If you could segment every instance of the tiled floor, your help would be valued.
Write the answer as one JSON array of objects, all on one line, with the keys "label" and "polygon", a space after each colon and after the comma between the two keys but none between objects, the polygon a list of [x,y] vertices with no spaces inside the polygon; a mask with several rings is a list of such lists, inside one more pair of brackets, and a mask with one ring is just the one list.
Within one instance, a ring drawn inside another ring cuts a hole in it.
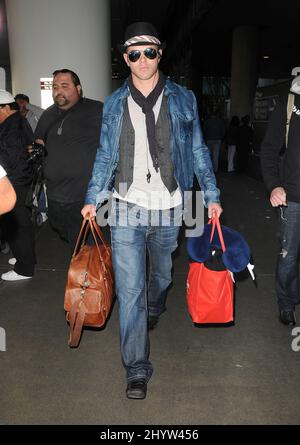
[{"label": "tiled floor", "polygon": [[[300,352],[293,352],[291,345],[293,338],[291,328],[279,324],[274,286],[274,270],[277,250],[276,235],[276,213],[270,208],[263,184],[252,179],[223,173],[218,177],[225,211],[221,222],[244,233],[252,251],[257,277],[257,288],[249,278],[236,282],[235,305],[235,326],[214,328],[194,327],[187,311],[185,292],[188,259],[183,238],[174,262],[174,283],[168,294],[168,310],[162,316],[157,328],[151,334],[151,357],[155,371],[149,384],[147,398],[142,401],[127,400],[125,396],[125,377],[119,354],[118,308],[116,303],[106,328],[102,331],[84,330],[79,349],[68,349],[68,330],[63,309],[64,287],[69,256],[68,248],[45,223],[37,237],[38,264],[35,277],[30,281],[13,283],[0,282],[0,328],[6,335],[6,351],[0,351],[1,398],[0,409],[0,424],[8,425],[25,424],[96,424],[100,425],[133,424],[151,425],[252,424],[296,424],[300,422]],[[0,254],[0,271],[7,271],[9,255]]]}]

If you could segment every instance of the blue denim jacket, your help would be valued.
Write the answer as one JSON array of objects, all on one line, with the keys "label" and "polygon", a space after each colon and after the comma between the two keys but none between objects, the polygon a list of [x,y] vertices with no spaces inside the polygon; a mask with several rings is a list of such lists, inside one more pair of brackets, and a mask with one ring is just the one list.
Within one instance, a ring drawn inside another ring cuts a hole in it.
[{"label": "blue denim jacket", "polygon": [[[192,91],[186,89],[167,79],[164,91],[168,101],[169,116],[171,127],[171,156],[174,167],[174,174],[182,192],[192,189],[193,183],[193,177],[195,172],[201,189],[204,193],[204,201],[206,205],[213,202],[219,202],[219,191],[217,187],[209,152],[203,138],[198,115],[196,99]],[[100,144],[97,152],[92,175],[86,195],[85,204],[99,205],[109,196],[109,192],[113,187],[114,174],[119,158],[119,141],[122,125],[124,104],[130,94],[126,80],[122,87],[109,96],[104,103]]]}]

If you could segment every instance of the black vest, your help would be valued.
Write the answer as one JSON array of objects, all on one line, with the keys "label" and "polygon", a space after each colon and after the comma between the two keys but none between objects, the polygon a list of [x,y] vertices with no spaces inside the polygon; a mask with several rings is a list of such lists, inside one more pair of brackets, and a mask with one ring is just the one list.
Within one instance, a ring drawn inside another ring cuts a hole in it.
[{"label": "black vest", "polygon": [[[135,132],[131,120],[128,107],[128,102],[126,101],[124,109],[123,120],[120,138],[120,143],[119,162],[115,174],[115,188],[122,197],[126,196],[120,192],[119,187],[119,183],[126,183],[128,191],[133,181],[134,156],[135,140]],[[174,177],[173,163],[171,159],[170,144],[170,122],[168,117],[167,98],[163,95],[162,103],[156,125],[156,137],[158,144],[158,154],[160,169],[159,171],[163,182],[166,187],[171,194],[177,189],[177,183]]]}]

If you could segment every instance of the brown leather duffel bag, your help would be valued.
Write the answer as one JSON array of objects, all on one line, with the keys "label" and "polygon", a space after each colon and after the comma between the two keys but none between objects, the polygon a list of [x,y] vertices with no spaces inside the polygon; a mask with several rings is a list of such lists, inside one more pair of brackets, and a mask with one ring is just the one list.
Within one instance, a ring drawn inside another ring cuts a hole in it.
[{"label": "brown leather duffel bag", "polygon": [[[66,318],[70,325],[69,347],[74,347],[78,346],[83,326],[96,327],[100,327],[104,325],[109,314],[113,299],[114,294],[112,262],[111,255],[111,249],[106,243],[100,228],[94,219],[84,218],[83,222],[69,267],[67,281],[65,291],[64,308],[66,312]],[[85,241],[90,230],[95,241],[95,245],[87,245]],[[99,237],[103,243],[99,245]]]}]

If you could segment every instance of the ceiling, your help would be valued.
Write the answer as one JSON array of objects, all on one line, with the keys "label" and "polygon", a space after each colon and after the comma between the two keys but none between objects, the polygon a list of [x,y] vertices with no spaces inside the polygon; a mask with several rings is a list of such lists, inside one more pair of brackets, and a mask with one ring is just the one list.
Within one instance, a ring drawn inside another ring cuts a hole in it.
[{"label": "ceiling", "polygon": [[[171,67],[179,63],[187,51],[191,53],[190,63],[200,76],[230,76],[231,62],[231,50],[232,30],[239,25],[249,25],[257,27],[259,38],[259,48],[258,52],[259,66],[259,77],[266,78],[284,78],[289,77],[292,67],[300,65],[299,28],[300,6],[300,0],[286,0],[282,1],[266,0],[253,0],[249,1],[233,0],[153,0],[146,2],[139,0],[111,0],[112,30],[112,49],[113,71],[119,72],[122,78],[126,73],[126,67],[117,49],[117,44],[123,41],[124,30],[128,24],[137,21],[150,21],[156,26],[167,46],[162,66],[167,75]],[[0,65],[9,68],[9,54],[4,0],[0,0]],[[268,55],[269,59],[264,59],[263,55]]]},{"label": "ceiling", "polygon": [[[112,8],[112,43],[114,59],[118,59],[117,66],[122,72],[123,63],[116,49],[116,43],[122,41],[125,27],[130,23],[136,21],[149,21],[154,23],[167,43],[166,58],[169,63],[179,54],[182,58],[182,48],[186,51],[190,50],[192,54],[191,62],[200,75],[215,76],[230,76],[231,64],[231,52],[232,30],[239,25],[249,25],[257,28],[259,41],[258,51],[259,71],[259,77],[266,78],[284,78],[289,77],[292,67],[300,65],[299,30],[300,0],[286,0],[282,1],[266,0],[253,0],[249,1],[233,0],[151,0],[151,2],[142,2],[138,0],[111,0]],[[168,69],[168,62],[164,68]],[[265,59],[266,54],[269,58]]]},{"label": "ceiling", "polygon": [[[249,25],[257,28],[259,39],[258,55],[259,63],[259,77],[272,78],[282,78],[290,75],[291,68],[299,64],[300,66],[299,26],[300,0],[292,0],[276,1],[270,0],[253,0],[246,2],[231,0],[218,0],[198,26],[194,34],[194,50],[200,53],[205,61],[205,70],[210,71],[217,66],[219,71],[230,74],[232,29],[239,25]],[[267,55],[268,59],[263,58]]]}]

